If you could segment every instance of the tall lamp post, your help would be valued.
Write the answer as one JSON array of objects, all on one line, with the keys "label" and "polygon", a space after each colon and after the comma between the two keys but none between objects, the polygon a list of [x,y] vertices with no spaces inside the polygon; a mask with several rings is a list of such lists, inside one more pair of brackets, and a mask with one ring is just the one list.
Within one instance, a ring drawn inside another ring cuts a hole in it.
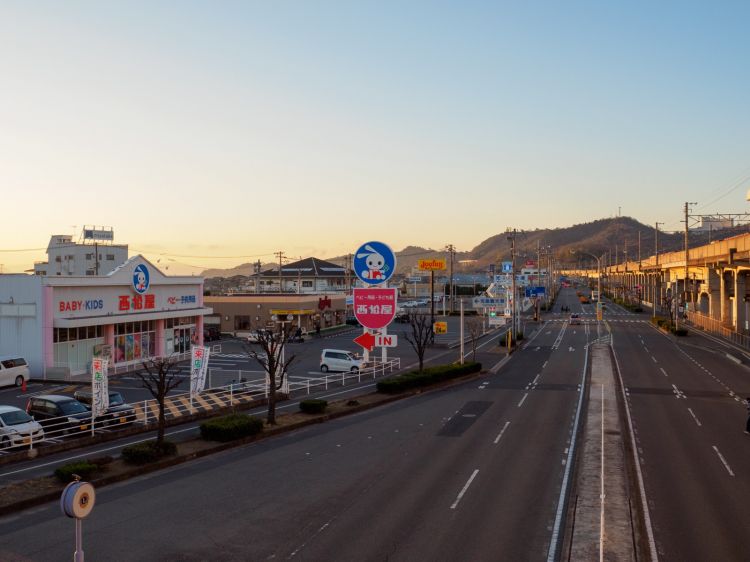
[{"label": "tall lamp post", "polygon": [[606,254],[602,255],[601,257],[597,257],[597,256],[588,252],[571,250],[571,254],[581,254],[589,256],[595,259],[597,263],[597,289],[598,293],[597,306],[597,320],[602,320],[602,312],[601,301],[602,297],[601,286],[601,260]]}]

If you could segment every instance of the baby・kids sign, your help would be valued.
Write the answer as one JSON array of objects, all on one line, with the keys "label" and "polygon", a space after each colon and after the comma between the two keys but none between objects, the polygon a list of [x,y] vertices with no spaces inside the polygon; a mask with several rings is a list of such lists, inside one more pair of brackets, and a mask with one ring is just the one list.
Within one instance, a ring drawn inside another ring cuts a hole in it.
[{"label": "baby\u30fbkids sign", "polygon": [[377,285],[386,282],[394,274],[396,265],[396,256],[389,246],[381,242],[376,241],[372,241],[362,245],[356,252],[354,257],[353,264],[356,276],[364,283],[368,285]]}]

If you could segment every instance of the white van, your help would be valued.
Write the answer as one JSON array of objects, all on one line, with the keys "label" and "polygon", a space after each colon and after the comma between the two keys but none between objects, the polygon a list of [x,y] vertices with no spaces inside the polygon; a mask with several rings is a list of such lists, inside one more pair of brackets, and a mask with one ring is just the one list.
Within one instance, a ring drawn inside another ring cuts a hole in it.
[{"label": "white van", "polygon": [[358,372],[362,367],[363,362],[361,358],[357,358],[352,352],[344,350],[328,349],[324,349],[321,354],[320,365],[321,372],[336,371],[345,371]]},{"label": "white van", "polygon": [[0,386],[12,385],[21,386],[24,381],[28,381],[30,377],[30,371],[27,362],[23,358],[16,356],[0,356]]}]

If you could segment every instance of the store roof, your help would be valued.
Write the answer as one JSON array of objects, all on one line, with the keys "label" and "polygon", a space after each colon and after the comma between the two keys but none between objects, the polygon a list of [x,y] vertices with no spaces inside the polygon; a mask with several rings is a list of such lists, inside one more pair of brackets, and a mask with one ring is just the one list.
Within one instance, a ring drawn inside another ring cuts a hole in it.
[{"label": "store roof", "polygon": [[[310,277],[339,278],[344,278],[347,274],[347,269],[340,265],[313,257],[304,259],[281,266],[281,276],[285,278]],[[260,273],[261,278],[279,278],[279,273],[278,269],[270,269]],[[353,277],[353,272],[349,272]]]}]

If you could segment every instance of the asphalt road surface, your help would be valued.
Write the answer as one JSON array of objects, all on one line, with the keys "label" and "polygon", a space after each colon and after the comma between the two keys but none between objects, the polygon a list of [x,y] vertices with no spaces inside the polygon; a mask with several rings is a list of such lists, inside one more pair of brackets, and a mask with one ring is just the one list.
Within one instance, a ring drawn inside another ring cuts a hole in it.
[{"label": "asphalt road surface", "polygon": [[[274,559],[329,560],[444,560],[547,559],[561,502],[561,491],[585,361],[587,326],[570,327],[563,322],[545,326],[496,374],[454,388],[398,402],[393,405],[307,429],[100,490],[94,514],[84,524],[86,555],[93,560],[249,560]],[[61,517],[55,504],[0,520],[0,559],[58,560],[72,555],[72,522]],[[477,358],[489,363],[502,359],[497,346],[485,346]]]}]

